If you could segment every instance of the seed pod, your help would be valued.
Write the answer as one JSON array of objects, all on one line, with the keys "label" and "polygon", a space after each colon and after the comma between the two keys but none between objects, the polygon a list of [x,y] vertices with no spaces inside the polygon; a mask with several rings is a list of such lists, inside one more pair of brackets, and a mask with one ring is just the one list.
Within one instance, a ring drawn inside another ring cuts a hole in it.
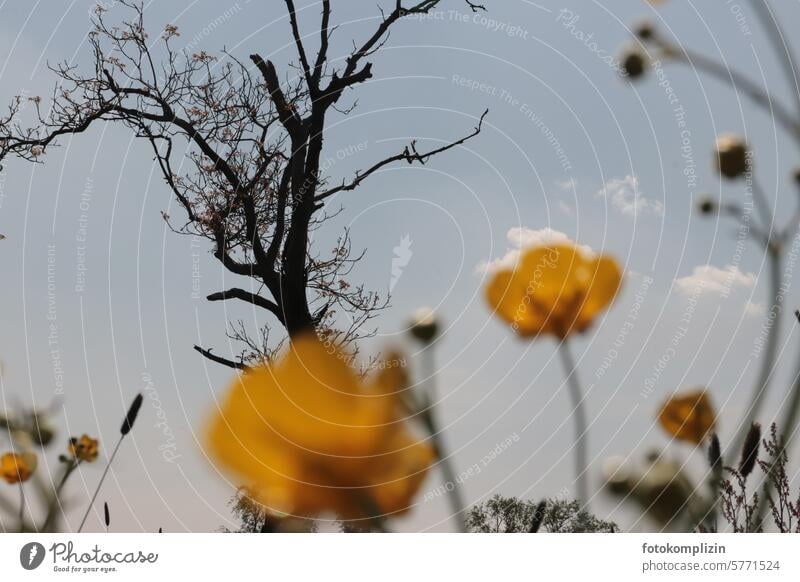
[{"label": "seed pod", "polygon": [[635,29],[635,33],[637,37],[645,41],[650,40],[655,36],[655,29],[652,22],[648,20],[645,20],[638,24],[638,25]]},{"label": "seed pod", "polygon": [[759,451],[761,436],[761,427],[759,423],[753,423],[745,438],[738,470],[742,477],[748,477],[752,472],[756,463]]},{"label": "seed pod", "polygon": [[699,201],[698,205],[698,209],[701,214],[706,215],[710,215],[714,213],[718,210],[718,206],[714,200],[708,197],[705,197]]},{"label": "seed pod", "polygon": [[622,61],[622,68],[628,78],[637,79],[643,76],[645,72],[646,58],[639,50],[633,50],[623,55]]},{"label": "seed pod", "polygon": [[143,400],[143,396],[140,392],[135,398],[130,407],[125,418],[120,431],[123,436],[128,434],[132,428],[141,407]]},{"label": "seed pod", "polygon": [[420,308],[413,315],[410,325],[410,332],[413,337],[423,343],[428,344],[439,334],[439,324],[433,311],[429,308]]},{"label": "seed pod", "polygon": [[711,435],[708,453],[708,458],[710,467],[715,470],[722,467],[722,459],[720,442],[716,433]]},{"label": "seed pod", "polygon": [[735,179],[745,174],[749,168],[749,154],[747,146],[743,139],[738,136],[729,134],[726,134],[719,137],[716,142],[716,159],[717,169],[721,175],[729,179]]}]

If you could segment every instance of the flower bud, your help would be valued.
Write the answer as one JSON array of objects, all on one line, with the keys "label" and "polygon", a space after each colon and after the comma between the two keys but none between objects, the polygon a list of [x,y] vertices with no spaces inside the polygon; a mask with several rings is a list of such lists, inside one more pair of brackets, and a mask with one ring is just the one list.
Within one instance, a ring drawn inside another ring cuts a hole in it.
[{"label": "flower bud", "polygon": [[716,142],[716,159],[717,169],[722,176],[731,179],[735,179],[745,174],[749,168],[749,155],[747,146],[743,139],[738,136],[729,134],[726,134],[719,137]]},{"label": "flower bud", "polygon": [[439,325],[434,313],[430,308],[425,307],[417,310],[414,314],[412,318],[409,330],[412,336],[421,342],[426,344],[431,342],[439,334]]},{"label": "flower bud", "polygon": [[711,198],[709,197],[705,197],[699,200],[698,209],[701,214],[705,215],[709,215],[713,214],[717,212],[719,208],[716,202]]},{"label": "flower bud", "polygon": [[646,58],[644,54],[637,50],[632,50],[623,55],[622,60],[622,68],[628,78],[633,79],[637,79],[643,76],[645,72]]},{"label": "flower bud", "polygon": [[648,20],[644,20],[638,24],[634,30],[637,37],[644,41],[651,40],[655,35],[655,29],[652,22]]},{"label": "flower bud", "polygon": [[753,423],[748,432],[742,450],[738,470],[742,477],[747,478],[752,472],[757,462],[760,445],[761,437],[761,426],[757,423]]}]

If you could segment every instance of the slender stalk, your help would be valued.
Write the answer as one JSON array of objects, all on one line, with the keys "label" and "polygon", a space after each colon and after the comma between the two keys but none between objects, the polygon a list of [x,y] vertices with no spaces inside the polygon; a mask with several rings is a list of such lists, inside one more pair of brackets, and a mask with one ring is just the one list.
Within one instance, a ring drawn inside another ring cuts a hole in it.
[{"label": "slender stalk", "polygon": [[[794,382],[787,407],[786,407],[782,421],[778,428],[781,432],[783,436],[780,442],[780,447],[776,456],[775,460],[779,459],[784,452],[787,452],[797,427],[798,420],[800,419],[800,363],[799,361],[795,374]],[[769,507],[768,499],[772,495],[774,487],[773,468],[771,465],[768,475],[763,484],[755,519],[757,524],[761,524]],[[795,315],[800,321],[800,312],[796,311]]]},{"label": "slender stalk", "polygon": [[701,54],[686,49],[682,47],[676,47],[664,42],[658,43],[665,51],[668,57],[688,65],[732,86],[736,90],[748,96],[758,105],[771,115],[800,143],[800,120],[787,108],[759,84],[738,71]]},{"label": "slender stalk", "polygon": [[116,456],[125,436],[128,433],[123,433],[118,440],[110,458],[105,467],[102,475],[84,515],[79,527],[77,533],[81,532],[94,504],[105,479]]},{"label": "slender stalk", "polygon": [[434,360],[432,344],[428,344],[423,353],[424,374],[427,394],[425,398],[421,416],[430,435],[432,447],[436,456],[439,460],[439,464],[443,477],[448,498],[458,532],[466,532],[463,512],[466,508],[455,470],[450,457],[447,453],[432,405],[436,393]]},{"label": "slender stalk", "polygon": [[19,482],[20,502],[19,513],[18,517],[19,523],[19,532],[24,532],[24,521],[25,499],[24,490],[22,481]]},{"label": "slender stalk", "polygon": [[573,415],[575,423],[575,453],[574,457],[575,463],[575,479],[577,487],[577,499],[584,507],[588,507],[589,493],[587,477],[588,467],[588,456],[587,447],[588,425],[583,396],[578,377],[575,363],[568,342],[565,338],[559,345],[558,351],[562,361],[573,407]]},{"label": "slender stalk", "polygon": [[41,530],[47,533],[54,522],[57,510],[61,507],[60,496],[67,480],[74,470],[75,470],[81,461],[73,460],[66,467],[60,481],[56,488],[52,499],[49,505],[48,512]]},{"label": "slender stalk", "polygon": [[760,370],[746,414],[739,427],[730,449],[730,455],[734,458],[738,455],[746,435],[762,408],[774,368],[781,327],[780,306],[778,296],[780,288],[781,266],[781,251],[772,245],[768,245],[767,252],[768,261],[770,310],[765,321],[770,322],[770,314],[774,311],[775,315],[769,328],[762,357]]},{"label": "slender stalk", "polygon": [[761,21],[763,26],[767,29],[767,33],[768,40],[772,42],[775,51],[783,68],[789,84],[799,115],[800,113],[800,87],[797,86],[800,81],[800,75],[788,43],[788,38],[785,34],[780,23],[774,16],[767,0],[752,0],[754,10]]}]

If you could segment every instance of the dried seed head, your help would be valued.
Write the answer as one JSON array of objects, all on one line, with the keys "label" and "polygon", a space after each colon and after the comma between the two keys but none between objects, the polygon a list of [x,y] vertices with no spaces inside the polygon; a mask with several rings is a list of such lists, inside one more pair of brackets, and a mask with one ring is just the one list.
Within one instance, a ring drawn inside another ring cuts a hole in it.
[{"label": "dried seed head", "polygon": [[713,469],[721,468],[722,464],[722,459],[720,442],[716,433],[712,433],[709,444],[708,457],[710,467]]},{"label": "dried seed head", "polygon": [[704,197],[699,201],[698,205],[698,209],[701,214],[705,215],[709,215],[713,214],[717,212],[719,207],[715,201],[709,197]]},{"label": "dried seed head", "polygon": [[655,28],[652,22],[647,20],[641,22],[636,26],[635,31],[636,36],[642,40],[651,40],[655,35]]},{"label": "dried seed head", "polygon": [[132,428],[141,407],[143,400],[143,396],[141,393],[136,396],[127,413],[120,431],[123,436],[128,434]]},{"label": "dried seed head", "polygon": [[746,477],[751,474],[755,466],[759,452],[761,437],[761,427],[759,423],[753,423],[745,438],[738,470],[742,477]]},{"label": "dried seed head", "polygon": [[631,470],[627,465],[625,457],[616,456],[608,459],[604,462],[602,469],[606,486],[612,493],[621,494],[626,494],[630,492],[630,484],[632,476]]},{"label": "dried seed head", "polygon": [[748,170],[750,165],[748,148],[745,142],[741,137],[729,134],[721,135],[717,140],[715,148],[717,169],[722,176],[731,179],[735,179],[744,175]]},{"label": "dried seed head", "polygon": [[622,62],[622,68],[628,78],[633,79],[637,79],[643,76],[645,72],[646,62],[646,58],[644,54],[637,50],[632,50],[623,55]]},{"label": "dried seed head", "polygon": [[409,330],[412,336],[421,342],[427,344],[434,340],[439,332],[439,324],[432,309],[424,307],[417,310],[412,317]]}]

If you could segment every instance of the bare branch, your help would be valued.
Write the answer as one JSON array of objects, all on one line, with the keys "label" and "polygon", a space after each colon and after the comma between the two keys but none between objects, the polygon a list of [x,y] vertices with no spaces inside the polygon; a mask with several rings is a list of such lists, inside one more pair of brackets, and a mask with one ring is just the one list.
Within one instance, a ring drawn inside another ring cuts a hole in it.
[{"label": "bare branch", "polygon": [[242,362],[238,362],[219,356],[215,355],[209,350],[204,349],[196,344],[193,349],[198,352],[208,359],[216,363],[221,364],[230,368],[241,370],[248,370],[251,368]]},{"label": "bare branch", "polygon": [[424,152],[418,152],[416,148],[416,142],[412,141],[402,152],[384,159],[376,163],[368,169],[357,174],[351,182],[344,182],[340,185],[318,194],[316,200],[319,202],[337,193],[344,191],[351,191],[358,187],[364,180],[382,168],[393,163],[404,160],[411,164],[418,162],[423,164],[431,157],[459,146],[478,135],[481,131],[483,122],[488,113],[488,108],[481,116],[478,124],[471,133],[457,140],[435,149]]},{"label": "bare branch", "polygon": [[279,319],[279,321],[283,321],[281,311],[278,305],[272,301],[260,295],[246,291],[240,288],[233,288],[228,290],[211,294],[206,297],[210,301],[222,301],[232,299],[236,299],[244,301],[265,309],[269,311]]}]

